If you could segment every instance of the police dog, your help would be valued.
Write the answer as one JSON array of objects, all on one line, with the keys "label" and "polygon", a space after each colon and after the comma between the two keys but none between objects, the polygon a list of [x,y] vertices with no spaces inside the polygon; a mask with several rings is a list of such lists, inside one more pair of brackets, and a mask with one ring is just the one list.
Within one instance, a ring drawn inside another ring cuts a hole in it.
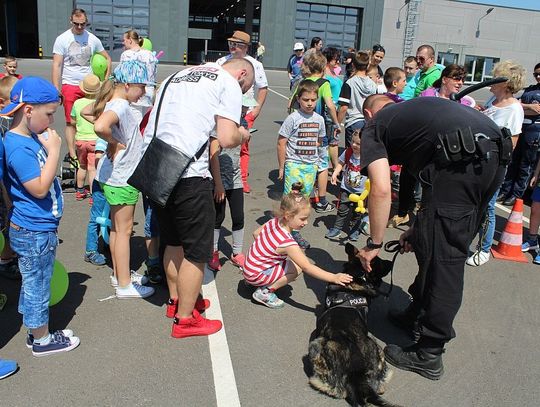
[{"label": "police dog", "polygon": [[385,361],[383,351],[373,338],[368,335],[367,318],[368,307],[371,299],[379,295],[378,289],[382,282],[382,278],[391,271],[392,263],[377,257],[372,264],[372,272],[366,273],[355,254],[359,251],[352,244],[347,243],[345,250],[348,255],[348,262],[344,264],[343,271],[353,276],[353,282],[344,287],[331,284],[327,285],[326,300],[326,309],[317,322],[316,338],[310,342],[308,357],[312,367],[312,373],[309,382],[312,387],[332,397],[346,399],[353,407],[358,405],[395,406],[386,402],[380,395],[384,393],[385,383],[389,381],[392,373]]}]

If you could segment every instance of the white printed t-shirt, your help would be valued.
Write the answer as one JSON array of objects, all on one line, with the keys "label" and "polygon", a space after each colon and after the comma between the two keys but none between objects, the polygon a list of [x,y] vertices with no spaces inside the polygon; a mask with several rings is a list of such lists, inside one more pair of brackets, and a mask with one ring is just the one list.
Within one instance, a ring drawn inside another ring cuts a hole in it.
[{"label": "white printed t-shirt", "polygon": [[78,85],[88,73],[92,73],[90,62],[91,58],[94,53],[104,51],[104,48],[100,40],[93,34],[85,30],[81,35],[76,35],[69,29],[56,38],[53,48],[53,54],[62,55],[63,57],[62,84]]},{"label": "white printed t-shirt", "polygon": [[[268,83],[264,68],[261,62],[248,55],[243,58],[247,60],[254,66],[254,74],[255,74],[253,86],[245,93],[247,97],[255,98],[255,88],[258,92],[259,89],[268,87]],[[216,62],[217,64],[222,65],[227,61],[232,58],[232,54],[219,58]]]},{"label": "white printed t-shirt", "polygon": [[486,102],[484,111],[482,112],[489,117],[500,127],[504,127],[508,128],[513,136],[520,134],[524,117],[524,112],[520,103],[513,103],[504,107],[493,106],[493,102],[495,101],[495,97],[493,96]]},{"label": "white printed t-shirt", "polygon": [[99,161],[96,176],[97,180],[110,186],[120,187],[127,186],[127,180],[132,174],[139,162],[142,155],[143,138],[140,132],[137,119],[134,115],[128,101],[124,99],[113,99],[106,104],[104,111],[112,111],[118,116],[119,120],[118,124],[112,127],[112,135],[115,140],[126,146],[126,150],[121,150],[116,156],[113,163],[105,154]]},{"label": "white printed t-shirt", "polygon": [[[186,154],[194,156],[197,152],[209,138],[216,125],[215,116],[220,116],[239,124],[242,105],[242,92],[237,80],[220,66],[215,63],[208,63],[203,65],[186,69],[176,74],[166,89],[160,112],[156,137]],[[209,169],[209,150],[208,145],[200,158],[189,166],[182,178],[201,177],[211,177]],[[144,135],[144,150],[149,145],[154,132],[155,116],[158,109],[154,108],[151,113]],[[157,91],[156,102],[156,108],[163,91],[163,86]]]}]

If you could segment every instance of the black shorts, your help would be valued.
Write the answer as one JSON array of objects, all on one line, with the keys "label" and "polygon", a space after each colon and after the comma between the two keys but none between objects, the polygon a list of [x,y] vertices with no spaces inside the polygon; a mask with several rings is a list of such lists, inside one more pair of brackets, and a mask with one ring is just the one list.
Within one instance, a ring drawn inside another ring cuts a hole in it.
[{"label": "black shorts", "polygon": [[213,245],[213,231],[215,219],[215,211],[213,197],[213,181],[206,178],[194,177],[181,179],[173,191],[165,208],[155,205],[160,232],[160,237],[165,245],[174,246],[182,246],[185,258],[194,263],[205,263],[211,260]]}]

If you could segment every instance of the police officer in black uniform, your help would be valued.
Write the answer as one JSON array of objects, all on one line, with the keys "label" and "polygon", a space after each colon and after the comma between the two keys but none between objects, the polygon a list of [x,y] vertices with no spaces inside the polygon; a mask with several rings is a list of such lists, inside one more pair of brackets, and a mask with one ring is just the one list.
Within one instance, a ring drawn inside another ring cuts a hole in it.
[{"label": "police officer in black uniform", "polygon": [[472,108],[441,98],[418,98],[399,104],[394,104],[383,95],[372,95],[364,102],[364,113],[368,121],[362,132],[362,167],[367,170],[371,183],[369,210],[371,235],[366,246],[359,251],[358,256],[369,272],[371,260],[380,252],[391,205],[390,164],[404,164],[421,182],[423,189],[422,203],[414,225],[399,237],[405,251],[415,251],[419,267],[418,275],[409,289],[413,301],[402,315],[410,322],[417,322],[420,334],[418,341],[412,347],[404,348],[391,344],[385,348],[386,361],[401,369],[411,371],[433,380],[439,379],[443,373],[442,355],[445,343],[456,336],[452,324],[462,302],[464,268],[469,246],[476,232],[488,202],[502,182],[512,151],[510,136],[500,129],[491,119]]}]

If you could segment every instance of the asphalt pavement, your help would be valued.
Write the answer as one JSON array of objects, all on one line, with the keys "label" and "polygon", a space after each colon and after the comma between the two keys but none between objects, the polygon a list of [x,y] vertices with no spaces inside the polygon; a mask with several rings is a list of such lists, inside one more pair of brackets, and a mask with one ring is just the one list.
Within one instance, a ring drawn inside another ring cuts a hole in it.
[{"label": "asphalt pavement", "polygon": [[[324,295],[324,284],[305,275],[277,293],[287,303],[283,309],[273,310],[251,302],[250,292],[241,284],[241,274],[228,260],[231,250],[230,216],[224,222],[225,235],[220,243],[223,269],[214,276],[211,272],[206,275],[203,292],[213,301],[207,316],[224,318],[224,330],[210,337],[175,339],[170,337],[171,321],[165,317],[166,288],[160,286],[155,295],[145,300],[101,300],[114,294],[109,282],[110,267],[94,267],[83,261],[85,236],[89,210],[88,201],[76,201],[72,189],[65,190],[66,210],[59,229],[60,245],[56,256],[69,270],[70,288],[63,301],[51,308],[51,327],[55,329],[71,328],[81,339],[81,346],[72,352],[36,359],[25,346],[25,330],[17,312],[18,284],[0,278],[0,290],[8,294],[8,303],[0,315],[0,357],[18,360],[20,368],[18,373],[0,382],[0,398],[2,406],[141,406],[146,405],[199,407],[348,406],[345,401],[330,398],[310,388],[305,371],[305,357]],[[537,406],[540,395],[538,380],[540,369],[538,351],[540,266],[534,265],[529,254],[529,264],[492,260],[480,268],[466,267],[463,303],[455,321],[456,338],[448,344],[444,357],[445,373],[440,381],[430,381],[415,374],[396,369],[384,396],[388,401],[410,407],[448,407]],[[279,127],[286,116],[286,97],[289,93],[286,72],[268,71],[270,90],[251,142],[251,194],[245,195],[245,252],[252,241],[251,232],[268,219],[278,202],[282,187],[277,180],[276,140]],[[391,324],[385,316],[389,308],[404,306],[407,302],[406,290],[417,272],[414,255],[400,255],[396,260],[392,293],[389,299],[377,298],[369,310],[369,330],[382,346],[386,343],[408,344],[407,335]],[[340,271],[345,258],[344,242],[332,242],[323,238],[335,215],[313,213],[303,233],[313,247],[305,252],[316,264],[328,270]],[[131,263],[133,270],[144,271],[143,211],[140,204],[136,212]],[[50,78],[51,61],[21,60],[19,73]],[[498,208],[497,237],[504,227],[508,213]],[[159,79],[183,67],[159,66]],[[59,108],[54,127],[63,134],[63,112]],[[387,229],[386,240],[397,239],[401,230]],[[330,187],[330,197],[334,199],[338,191]],[[485,100],[489,94],[485,91],[476,98]],[[363,246],[366,237],[362,236],[356,245]],[[383,288],[389,290],[389,277]]]}]

